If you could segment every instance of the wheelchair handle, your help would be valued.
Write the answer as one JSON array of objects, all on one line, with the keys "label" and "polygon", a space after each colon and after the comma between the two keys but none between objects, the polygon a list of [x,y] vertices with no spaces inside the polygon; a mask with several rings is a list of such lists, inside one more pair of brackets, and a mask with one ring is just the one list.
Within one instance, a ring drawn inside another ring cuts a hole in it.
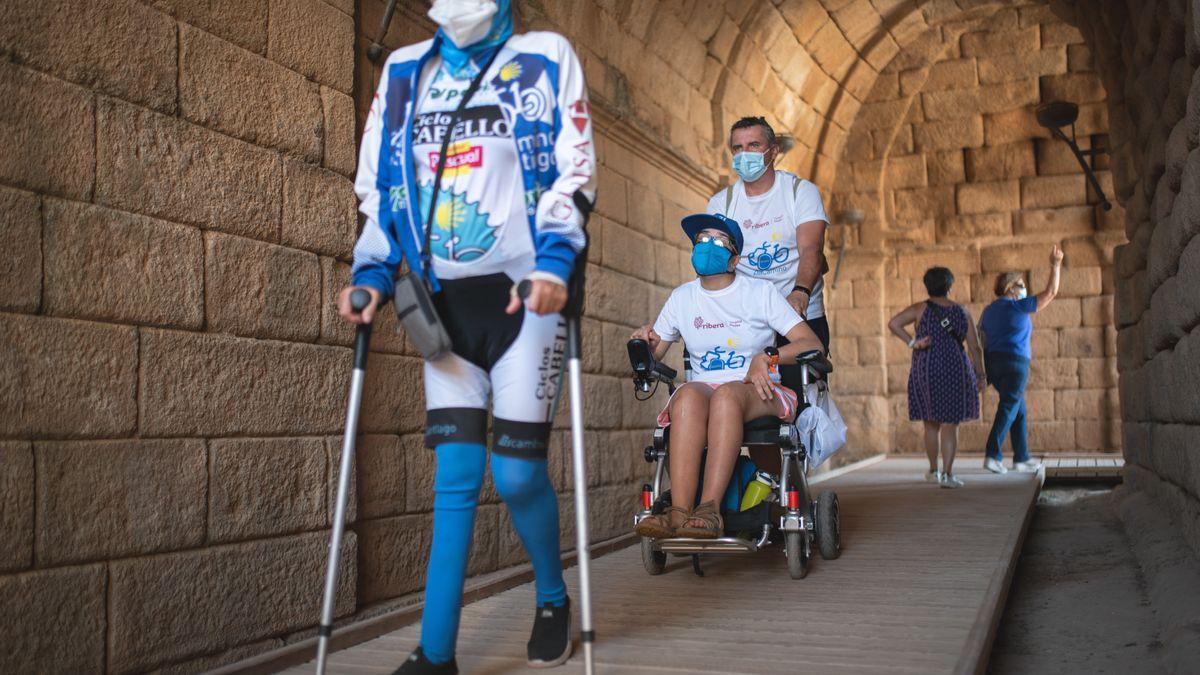
[{"label": "wheelchair handle", "polygon": [[826,355],[819,350],[810,350],[800,354],[796,358],[797,364],[805,366],[822,375],[829,375],[833,370],[833,366]]},{"label": "wheelchair handle", "polygon": [[627,350],[634,375],[635,386],[642,391],[648,391],[651,383],[657,381],[671,385],[678,375],[676,370],[659,362],[655,359],[647,341],[639,339],[633,339],[627,342]]}]

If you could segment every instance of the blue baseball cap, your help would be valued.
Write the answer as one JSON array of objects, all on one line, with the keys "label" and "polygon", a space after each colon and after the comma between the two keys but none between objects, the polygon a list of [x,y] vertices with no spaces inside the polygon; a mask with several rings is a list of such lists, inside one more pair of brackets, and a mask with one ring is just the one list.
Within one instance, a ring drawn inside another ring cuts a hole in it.
[{"label": "blue baseball cap", "polygon": [[709,213],[688,215],[681,220],[681,227],[687,235],[690,241],[694,241],[697,235],[705,229],[717,230],[727,234],[732,241],[738,255],[742,253],[744,238],[740,227],[736,221],[721,214],[710,214]]}]

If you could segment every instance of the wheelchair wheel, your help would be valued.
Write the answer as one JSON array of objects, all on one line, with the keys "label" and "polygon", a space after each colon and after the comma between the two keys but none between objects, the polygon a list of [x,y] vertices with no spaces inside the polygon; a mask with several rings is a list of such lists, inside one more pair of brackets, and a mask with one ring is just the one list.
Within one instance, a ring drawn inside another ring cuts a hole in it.
[{"label": "wheelchair wheel", "polygon": [[787,560],[789,574],[792,579],[801,579],[805,577],[808,570],[809,556],[804,540],[806,533],[802,532],[785,532],[785,552]]},{"label": "wheelchair wheel", "polygon": [[815,514],[816,538],[821,557],[827,560],[837,559],[840,555],[840,515],[838,498],[835,492],[827,491],[820,494],[817,501]]},{"label": "wheelchair wheel", "polygon": [[644,567],[648,574],[653,575],[659,575],[663,573],[666,565],[666,554],[660,551],[653,550],[651,539],[647,537],[641,537],[641,554]]}]

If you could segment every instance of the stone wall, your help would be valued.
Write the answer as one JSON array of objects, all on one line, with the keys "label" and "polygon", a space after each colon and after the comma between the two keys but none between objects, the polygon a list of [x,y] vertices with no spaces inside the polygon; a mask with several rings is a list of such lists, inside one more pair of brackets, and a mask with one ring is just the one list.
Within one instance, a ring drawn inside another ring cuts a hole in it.
[{"label": "stone wall", "polygon": [[[1032,109],[1041,102],[1062,99],[1081,104],[1075,130],[1082,148],[1108,147],[1106,93],[1070,7],[1013,4],[997,11],[944,23],[938,33],[901,52],[879,75],[852,127],[834,187],[834,208],[857,208],[867,216],[862,226],[834,234],[856,253],[833,294],[833,328],[839,365],[839,392],[851,395],[855,412],[876,423],[858,431],[861,444],[917,453],[923,450],[920,423],[908,422],[906,397],[910,352],[885,329],[894,312],[928,297],[920,278],[930,265],[950,266],[957,280],[950,297],[968,307],[976,321],[993,296],[993,282],[998,272],[1024,271],[1032,294],[1045,287],[1051,242],[1061,244],[1067,253],[1058,300],[1034,318],[1034,360],[1028,394],[1031,448],[1036,452],[1114,450],[1121,445],[1114,331],[1112,325],[1112,248],[1124,240],[1122,209],[1115,196],[1105,154],[1091,162],[1114,210],[1105,212],[1068,146],[1037,124]],[[971,452],[982,450],[999,396],[989,388],[981,420],[961,426],[960,447]]]},{"label": "stone wall", "polygon": [[1128,213],[1124,228],[1130,242],[1116,249],[1115,313],[1127,478],[1133,488],[1149,493],[1176,519],[1186,540],[1200,557],[1200,361],[1200,155],[1197,149],[1200,126],[1200,30],[1195,3],[1176,0],[1150,3],[1089,3],[1085,36],[1095,47],[1096,59],[1110,93],[1110,114],[1114,136],[1119,135],[1113,160],[1113,184]]}]

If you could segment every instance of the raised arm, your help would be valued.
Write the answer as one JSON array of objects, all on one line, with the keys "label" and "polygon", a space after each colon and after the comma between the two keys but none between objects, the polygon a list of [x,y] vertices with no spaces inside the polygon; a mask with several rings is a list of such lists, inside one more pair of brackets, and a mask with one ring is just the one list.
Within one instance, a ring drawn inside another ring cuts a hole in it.
[{"label": "raised arm", "polygon": [[1051,254],[1051,272],[1045,289],[1036,295],[1037,305],[1038,312],[1052,302],[1058,293],[1060,281],[1060,273],[1063,256],[1063,251],[1058,245],[1054,245]]}]

